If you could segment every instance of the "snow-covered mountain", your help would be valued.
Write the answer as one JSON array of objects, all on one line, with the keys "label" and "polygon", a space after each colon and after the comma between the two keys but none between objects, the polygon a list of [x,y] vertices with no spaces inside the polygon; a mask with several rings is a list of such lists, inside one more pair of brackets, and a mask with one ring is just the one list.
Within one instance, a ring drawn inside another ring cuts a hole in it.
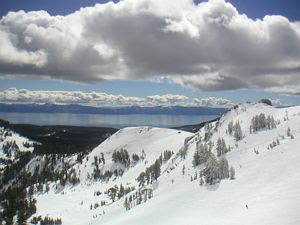
[{"label": "snow-covered mountain", "polygon": [[42,186],[37,184],[28,187],[36,200],[36,212],[28,221],[34,221],[34,217],[62,218],[62,224],[79,225],[101,224],[108,225],[135,224],[140,225],[167,224],[178,225],[217,225],[222,224],[235,225],[295,225],[300,224],[300,171],[298,167],[300,160],[299,146],[300,142],[300,107],[276,108],[262,104],[242,104],[228,112],[217,121],[206,125],[195,134],[172,129],[141,127],[125,128],[114,134],[87,155],[74,155],[66,157],[37,156],[28,163],[25,170],[31,174],[39,174],[50,170],[56,172]]}]

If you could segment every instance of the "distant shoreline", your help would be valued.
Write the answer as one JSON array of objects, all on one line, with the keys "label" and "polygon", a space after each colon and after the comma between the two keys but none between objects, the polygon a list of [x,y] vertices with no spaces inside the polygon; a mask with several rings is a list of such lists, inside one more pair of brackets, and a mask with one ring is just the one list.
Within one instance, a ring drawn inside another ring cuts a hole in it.
[{"label": "distant shoreline", "polygon": [[29,124],[43,126],[65,126],[88,127],[111,127],[115,129],[120,129],[126,127],[148,126],[155,127],[167,128],[180,127],[190,125],[199,124],[203,122],[209,121],[221,117],[218,115],[172,115],[134,114],[123,115],[113,114],[112,115],[106,114],[87,114],[55,113],[26,113],[4,112],[0,112],[0,117],[4,120],[8,121],[12,124]]},{"label": "distant shoreline", "polygon": [[229,110],[226,108],[200,107],[191,107],[175,106],[165,107],[161,106],[151,107],[129,106],[121,107],[100,107],[102,108],[88,106],[78,105],[73,104],[69,105],[45,104],[10,104],[0,103],[0,112],[10,113],[8,112],[21,113],[58,113],[81,114],[96,114],[103,115],[107,114],[112,115],[130,115],[134,114],[157,115],[222,115]]}]

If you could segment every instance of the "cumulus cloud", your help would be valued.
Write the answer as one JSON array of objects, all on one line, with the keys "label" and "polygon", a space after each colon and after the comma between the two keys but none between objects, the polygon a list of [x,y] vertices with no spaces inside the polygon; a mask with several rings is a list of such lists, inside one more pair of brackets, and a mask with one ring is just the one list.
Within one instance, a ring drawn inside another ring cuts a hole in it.
[{"label": "cumulus cloud", "polygon": [[201,98],[203,99],[194,98],[193,103],[196,106],[201,106],[218,107],[223,107],[228,108],[234,106],[235,104],[229,100],[221,98],[211,97],[207,97],[209,98]]},{"label": "cumulus cloud", "polygon": [[298,85],[290,85],[279,87],[274,87],[269,89],[269,91],[280,93],[287,95],[300,95],[300,84]]},{"label": "cumulus cloud", "polygon": [[188,97],[181,95],[174,95],[169,94],[165,95],[159,95],[147,96],[147,100],[151,101],[149,102],[155,105],[159,105],[172,104],[170,105],[179,104],[183,104],[188,98]]},{"label": "cumulus cloud", "polygon": [[66,16],[51,16],[45,11],[30,12],[26,13],[22,11],[9,13],[0,20],[0,76],[19,76],[39,79],[46,78],[85,82],[89,82],[120,79],[124,80],[151,79],[158,77],[164,77],[173,82],[186,86],[203,90],[231,90],[243,88],[256,88],[272,90],[276,90],[293,85],[294,89],[293,94],[300,94],[300,22],[292,22],[281,16],[266,16],[262,19],[253,20],[244,14],[240,14],[232,4],[221,0],[210,0],[197,5],[191,0],[125,0],[115,3],[97,4],[93,7],[87,7]]},{"label": "cumulus cloud", "polygon": [[7,103],[45,103],[68,104],[78,104],[96,106],[131,106],[135,105],[140,106],[157,106],[159,105],[164,106],[181,105],[185,105],[185,101],[189,99],[188,97],[181,95],[171,95],[173,94],[148,96],[144,98],[132,96],[114,95],[105,93],[97,92],[66,91],[34,91],[23,89],[10,88],[0,92],[0,102]]},{"label": "cumulus cloud", "polygon": [[76,91],[72,92],[68,91],[32,91],[24,89],[10,88],[1,92],[0,93],[0,102],[9,103],[45,103],[68,104],[78,104],[100,106],[109,106],[132,105],[140,105],[144,104],[145,100],[144,98],[134,97],[128,97],[121,95],[113,95],[104,93],[96,92],[86,92]]}]

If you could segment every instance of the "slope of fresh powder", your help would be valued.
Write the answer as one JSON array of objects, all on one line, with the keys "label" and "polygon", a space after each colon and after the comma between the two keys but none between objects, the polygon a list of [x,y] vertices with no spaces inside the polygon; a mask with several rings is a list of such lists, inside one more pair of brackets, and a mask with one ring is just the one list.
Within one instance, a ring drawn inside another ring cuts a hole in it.
[{"label": "slope of fresh powder", "polygon": [[101,168],[104,170],[113,170],[122,166],[112,162],[112,154],[115,150],[126,149],[131,156],[134,153],[140,155],[145,154],[146,160],[125,172],[128,176],[124,176],[124,181],[129,181],[128,177],[136,178],[141,171],[143,169],[151,164],[160,156],[163,151],[168,150],[177,152],[182,145],[185,138],[193,135],[192,133],[174,130],[170,129],[146,127],[128,127],[120,130],[115,134],[106,140],[96,148],[84,159],[82,164],[78,168],[80,171],[80,177],[82,181],[87,180],[87,174],[92,174],[93,170],[93,166],[92,166],[95,156],[99,156],[103,152],[106,162],[105,166]]},{"label": "slope of fresh powder", "polygon": [[[103,192],[114,185],[125,184],[136,184],[135,180],[139,174],[155,161],[160,156],[163,151],[168,150],[172,151],[176,153],[183,144],[185,138],[193,135],[192,133],[169,129],[145,127],[133,127],[122,129],[102,143],[83,159],[83,163],[74,166],[80,176],[81,184],[74,187],[70,186],[62,190],[56,190],[53,183],[49,193],[38,195],[36,196],[37,202],[37,211],[36,215],[50,215],[54,217],[59,217],[63,218],[64,224],[89,224],[88,220],[94,221],[93,217],[107,211],[107,209],[90,210],[90,205],[108,199],[101,196],[94,196],[94,192],[100,190]],[[88,174],[92,174],[93,170],[93,166],[94,156],[99,156],[103,152],[106,162],[103,171],[108,170],[114,170],[117,164],[112,162],[112,153],[116,150],[120,150],[121,148],[126,149],[130,155],[134,153],[140,155],[145,151],[145,160],[132,167],[125,171],[123,176],[113,179],[108,182],[92,181],[88,178]],[[115,207],[123,209],[123,203],[119,201],[107,207],[113,211]],[[49,205],[55,205],[55,207],[49,207]]]},{"label": "slope of fresh powder", "polygon": [[[192,161],[196,146],[195,140],[204,134],[204,127],[189,142],[188,154],[184,160],[175,154],[182,148],[185,139],[193,134],[174,130],[155,128],[126,128],[112,136],[91,152],[88,159],[83,160],[83,164],[74,166],[80,171],[81,184],[74,187],[69,186],[62,190],[51,189],[49,193],[40,194],[35,196],[37,200],[37,215],[47,215],[62,218],[63,224],[78,225],[92,224],[115,225],[123,224],[142,225],[172,225],[217,225],[221,224],[236,225],[251,225],[255,224],[264,225],[295,225],[300,224],[300,172],[299,168],[300,156],[299,148],[300,140],[300,107],[293,107],[281,109],[275,108],[261,104],[244,104],[226,114],[220,119],[218,127],[213,133],[211,140],[215,143],[220,136],[232,147],[232,151],[226,154],[229,164],[234,166],[236,173],[236,180],[222,180],[219,184],[199,186],[199,179],[191,181],[191,177],[199,168],[192,167]],[[137,185],[135,179],[140,172],[144,171],[146,167],[158,157],[165,150],[171,150],[175,153],[168,163],[162,166],[162,173],[157,182],[152,185],[154,197],[128,211],[123,206],[124,198],[108,205],[91,210],[90,205],[107,198],[103,195],[94,196],[94,191],[99,190],[104,191],[113,185],[126,182]],[[143,149],[146,154],[146,160],[126,171],[121,178],[112,179],[108,182],[93,182],[87,179],[87,173],[91,172],[92,158],[101,152],[105,153],[107,162],[105,170],[114,166],[110,158],[113,151],[122,147],[127,149],[130,154],[135,153],[140,154]],[[252,117],[262,112],[273,117],[280,122],[275,129],[265,130],[250,134],[249,128]],[[241,141],[236,142],[232,136],[225,134],[229,121],[240,122],[244,137]],[[280,138],[280,145],[268,149],[269,144]],[[289,126],[295,139],[285,136]],[[284,140],[280,136],[285,135]],[[183,167],[186,167],[183,175]]]}]

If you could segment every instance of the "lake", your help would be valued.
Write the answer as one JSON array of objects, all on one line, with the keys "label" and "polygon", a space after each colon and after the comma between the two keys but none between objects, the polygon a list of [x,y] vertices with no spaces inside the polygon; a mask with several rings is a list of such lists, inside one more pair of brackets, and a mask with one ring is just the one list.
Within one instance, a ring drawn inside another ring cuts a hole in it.
[{"label": "lake", "polygon": [[80,114],[58,113],[12,113],[0,112],[0,118],[8,121],[13,124],[23,124],[46,125],[62,125],[98,127],[107,127],[120,128],[134,126],[144,126],[167,127],[176,127],[185,125],[198,124],[205,121],[211,120],[218,117],[218,115],[149,115],[141,114],[119,115],[97,114]]}]

